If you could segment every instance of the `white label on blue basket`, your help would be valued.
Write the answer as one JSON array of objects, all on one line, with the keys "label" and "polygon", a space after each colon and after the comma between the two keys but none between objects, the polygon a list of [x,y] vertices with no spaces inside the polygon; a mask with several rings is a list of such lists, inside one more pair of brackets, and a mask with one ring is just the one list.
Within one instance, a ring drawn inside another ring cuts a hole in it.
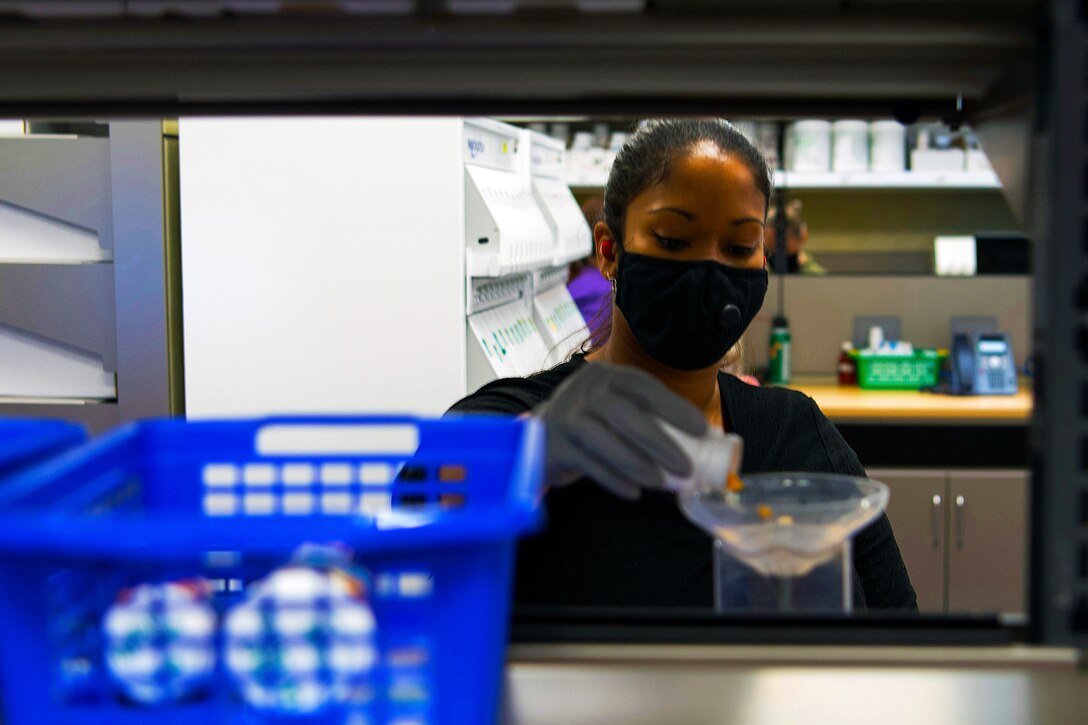
[{"label": "white label on blue basket", "polygon": [[238,470],[236,466],[229,464],[206,464],[203,470],[203,479],[205,486],[209,487],[226,486],[234,486],[238,481]]},{"label": "white label on blue basket", "polygon": [[390,511],[392,507],[391,500],[391,495],[387,493],[364,493],[361,497],[360,508],[363,513],[371,516],[375,516]]},{"label": "white label on blue basket", "polygon": [[421,598],[430,596],[433,591],[433,584],[430,575],[424,572],[405,572],[400,574],[398,583],[400,596],[406,598]]},{"label": "white label on blue basket", "polygon": [[410,455],[415,453],[419,445],[419,433],[417,427],[410,424],[368,425],[313,424],[306,425],[273,424],[263,427],[257,434],[256,447],[259,454],[266,455]]},{"label": "white label on blue basket", "polygon": [[270,515],[275,511],[276,497],[270,493],[247,493],[244,497],[243,504],[244,510],[247,515]]},{"label": "white label on blue basket", "polygon": [[308,493],[287,493],[283,495],[282,502],[283,513],[290,515],[310,515],[314,510],[315,503],[314,496]]},{"label": "white label on blue basket", "polygon": [[311,464],[297,463],[285,464],[282,468],[282,479],[284,484],[288,486],[309,485],[313,483],[315,479],[315,473],[314,468]]},{"label": "white label on blue basket", "polygon": [[327,514],[344,515],[352,512],[352,496],[348,493],[324,493],[321,498],[321,506],[323,513]]},{"label": "white label on blue basket", "polygon": [[246,464],[243,470],[243,481],[248,486],[271,486],[275,481],[275,469],[272,465],[266,464]]},{"label": "white label on blue basket", "polygon": [[216,493],[212,494],[206,494],[203,498],[203,508],[206,515],[211,516],[231,516],[236,514],[238,509],[238,500],[235,495],[227,493]]},{"label": "white label on blue basket", "polygon": [[331,463],[322,465],[321,470],[321,480],[324,485],[347,485],[351,483],[352,479],[352,468],[349,464],[343,463]]},{"label": "white label on blue basket", "polygon": [[366,463],[359,466],[359,479],[362,484],[367,485],[388,485],[394,480],[395,472],[392,466],[386,463]]}]

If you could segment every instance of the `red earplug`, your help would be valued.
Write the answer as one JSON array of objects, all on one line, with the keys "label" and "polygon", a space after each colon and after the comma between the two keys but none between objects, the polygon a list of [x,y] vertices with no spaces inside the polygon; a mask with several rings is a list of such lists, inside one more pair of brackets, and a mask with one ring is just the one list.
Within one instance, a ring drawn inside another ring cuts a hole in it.
[{"label": "red earplug", "polygon": [[606,239],[600,243],[600,251],[602,256],[609,260],[614,260],[614,241]]}]

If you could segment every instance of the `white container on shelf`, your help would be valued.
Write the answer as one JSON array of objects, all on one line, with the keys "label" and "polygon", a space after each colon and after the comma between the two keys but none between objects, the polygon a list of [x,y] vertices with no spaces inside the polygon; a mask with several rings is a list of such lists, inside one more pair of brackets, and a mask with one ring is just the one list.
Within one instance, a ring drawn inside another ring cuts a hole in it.
[{"label": "white container on shelf", "polygon": [[906,164],[906,127],[898,122],[893,120],[872,121],[871,128],[871,141],[870,164],[871,170],[875,172],[901,172],[905,170]]},{"label": "white container on shelf", "polygon": [[965,154],[963,149],[955,148],[946,149],[920,148],[911,151],[911,170],[918,172],[963,172],[965,168]]},{"label": "white container on shelf", "polygon": [[917,133],[916,147],[911,152],[911,170],[926,172],[962,172],[965,168],[965,155],[963,149],[953,148],[930,148],[931,134],[928,128],[923,128]]},{"label": "white container on shelf", "polygon": [[824,120],[803,120],[791,124],[786,141],[786,163],[788,171],[801,172],[827,172],[831,167],[831,122]]},{"label": "white container on shelf", "polygon": [[869,167],[869,125],[866,121],[858,120],[837,120],[832,124],[833,138],[832,161],[832,169],[837,172],[866,172]]}]

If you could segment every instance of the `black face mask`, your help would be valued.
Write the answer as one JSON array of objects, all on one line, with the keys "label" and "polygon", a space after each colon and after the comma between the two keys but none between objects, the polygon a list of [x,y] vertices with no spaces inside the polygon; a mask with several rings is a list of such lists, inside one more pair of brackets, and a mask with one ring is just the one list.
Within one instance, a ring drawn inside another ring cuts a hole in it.
[{"label": "black face mask", "polygon": [[709,260],[692,262],[658,258],[622,251],[618,266],[616,303],[636,338],[646,352],[661,363],[680,369],[693,370],[709,367],[717,363],[739,339],[761,307],[767,290],[768,277],[765,269],[739,269]]}]

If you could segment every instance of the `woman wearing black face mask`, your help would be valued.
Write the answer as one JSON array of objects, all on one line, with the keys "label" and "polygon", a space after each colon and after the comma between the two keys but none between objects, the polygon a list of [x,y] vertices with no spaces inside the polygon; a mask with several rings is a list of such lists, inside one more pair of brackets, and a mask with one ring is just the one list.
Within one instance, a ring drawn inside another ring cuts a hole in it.
[{"label": "woman wearing black face mask", "polygon": [[[528,378],[495,381],[452,407],[455,412],[531,413],[543,419],[547,430],[547,529],[520,546],[516,593],[518,603],[602,606],[712,606],[712,551],[709,537],[681,516],[672,493],[662,490],[662,467],[684,476],[692,463],[658,426],[661,419],[696,436],[717,425],[744,438],[742,473],[794,470],[865,476],[857,457],[809,398],[790,390],[752,387],[719,370],[723,358],[759,311],[767,286],[764,234],[771,175],[759,151],[727,122],[716,120],[668,120],[645,123],[618,154],[606,186],[604,218],[594,229],[599,267],[614,289],[611,323],[568,362]],[[916,609],[915,595],[885,516],[860,533],[854,543],[855,603],[857,607]]]}]

